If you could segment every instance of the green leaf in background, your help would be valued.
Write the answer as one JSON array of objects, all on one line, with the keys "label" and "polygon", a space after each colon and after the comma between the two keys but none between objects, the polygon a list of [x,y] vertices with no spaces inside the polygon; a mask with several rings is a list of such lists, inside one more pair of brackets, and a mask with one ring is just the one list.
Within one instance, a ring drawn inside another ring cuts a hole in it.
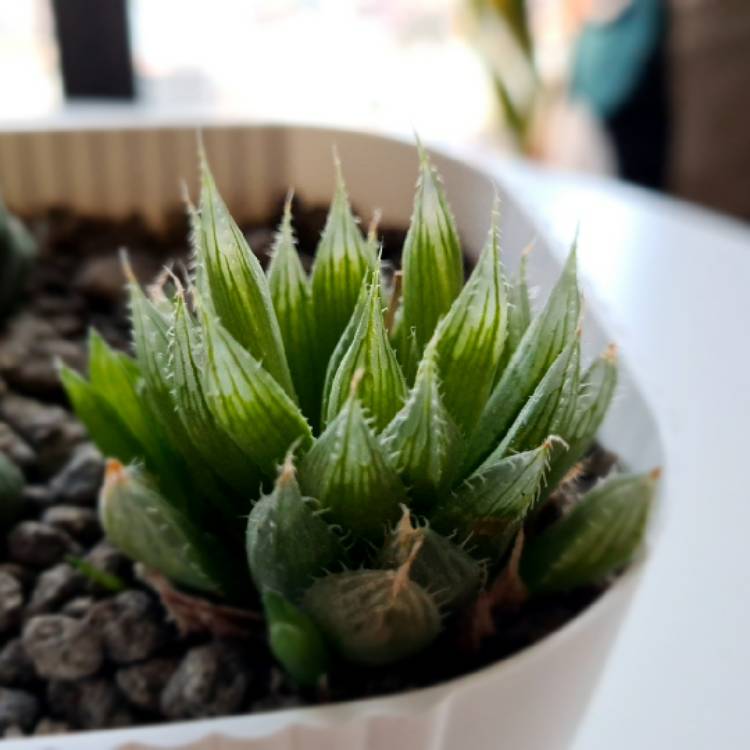
[{"label": "green leaf in background", "polygon": [[118,576],[92,564],[84,558],[68,555],[64,561],[74,568],[94,584],[104,590],[111,593],[119,593],[128,589],[128,585]]},{"label": "green leaf in background", "polygon": [[383,308],[380,292],[379,274],[375,272],[372,277],[364,310],[360,318],[351,343],[331,381],[331,388],[327,403],[326,424],[333,420],[349,397],[352,379],[358,370],[364,371],[358,393],[363,405],[373,417],[376,431],[381,431],[400,408],[406,396],[406,384],[395,353],[390,344],[383,317]]},{"label": "green leaf in background", "polygon": [[500,255],[498,220],[498,205],[496,201],[493,211],[492,224],[486,244],[468,281],[446,315],[439,323],[436,334],[439,366],[445,404],[463,433],[467,433],[476,422],[489,396],[504,345],[507,322],[505,291]]},{"label": "green leaf in background", "polygon": [[279,324],[286,355],[294,385],[303,413],[316,422],[320,409],[320,385],[317,375],[319,369],[315,364],[318,355],[317,348],[315,319],[312,306],[312,296],[308,280],[297,251],[292,225],[291,192],[285,204],[282,221],[277,232],[267,273],[271,296]]},{"label": "green leaf in background", "polygon": [[448,206],[438,173],[430,163],[427,154],[419,145],[420,173],[410,226],[404,243],[402,259],[403,277],[403,304],[401,325],[401,361],[410,379],[414,375],[422,351],[431,337],[440,318],[446,314],[461,290],[463,283],[463,268],[461,248],[454,219]]},{"label": "green leaf in background", "polygon": [[554,441],[548,440],[535,449],[501,458],[482,467],[457,488],[453,496],[446,498],[430,516],[430,522],[436,530],[446,534],[455,533],[458,540],[468,540],[472,553],[497,563],[507,551],[537,498],[547,465],[548,457]]},{"label": "green leaf in background", "polygon": [[268,627],[269,644],[272,652],[296,682],[306,686],[316,686],[327,671],[329,663],[328,649],[316,625],[308,615],[275,592],[267,592],[263,597],[263,604]]},{"label": "green leaf in background", "polygon": [[300,449],[305,450],[312,441],[311,429],[298,407],[272,376],[210,314],[203,314],[203,323],[206,351],[204,389],[207,402],[212,413],[220,425],[249,456],[265,477],[275,476],[277,466],[283,459],[290,445],[299,440]]},{"label": "green leaf in background", "polygon": [[433,336],[426,349],[417,371],[415,382],[402,409],[394,417],[381,436],[381,440],[416,504],[423,508],[432,506],[448,486],[457,468],[456,459],[460,452],[460,434],[443,401],[437,361],[437,337]]},{"label": "green leaf in background", "polygon": [[254,505],[248,520],[246,539],[247,558],[253,578],[259,591],[276,591],[292,601],[298,600],[316,576],[321,575],[341,558],[342,548],[334,533],[318,514],[312,499],[303,497],[296,479],[291,452],[285,460],[271,494],[263,497]]},{"label": "green leaf in background", "polygon": [[471,436],[464,468],[470,470],[477,466],[509,428],[526,402],[531,397],[545,373],[567,345],[575,339],[580,317],[581,304],[576,271],[576,250],[574,244],[560,278],[551,293],[543,310],[530,324],[500,379],[494,388]]},{"label": "green leaf in background", "polygon": [[387,524],[396,522],[399,515],[399,504],[407,502],[406,491],[367,419],[363,408],[356,394],[357,384],[363,373],[358,372],[352,384],[349,397],[342,408],[300,463],[300,483],[304,494],[315,498],[328,510],[333,521],[353,530],[357,534],[375,540],[382,539]]},{"label": "green leaf in background", "polygon": [[352,212],[338,159],[334,157],[336,176],[335,191],[326,222],[316,253],[312,273],[313,303],[318,335],[318,353],[321,364],[327,362],[353,313],[364,277],[377,267],[377,257],[374,247],[364,237]]},{"label": "green leaf in background", "polygon": [[20,220],[8,212],[2,200],[0,200],[0,321],[20,300],[26,287],[26,282],[35,262],[38,250],[35,239]]},{"label": "green leaf in background", "polygon": [[600,582],[629,563],[642,543],[659,473],[656,471],[646,475],[619,475],[604,481],[591,491],[565,516],[529,542],[524,551],[521,564],[522,578],[532,593],[563,591]]},{"label": "green leaf in background", "polygon": [[202,160],[202,184],[200,204],[200,226],[197,236],[197,256],[203,267],[210,293],[211,304],[226,330],[272,375],[292,399],[296,398],[283,347],[282,337],[265,274],[258,260],[231,216],[219,194],[204,156]]},{"label": "green leaf in background", "polygon": [[181,584],[195,590],[220,594],[225,594],[239,583],[236,574],[228,575],[231,569],[220,542],[206,533],[162,496],[144,472],[136,466],[124,467],[119,461],[111,460],[107,464],[105,480],[100,496],[100,517],[108,539],[129,557]]}]

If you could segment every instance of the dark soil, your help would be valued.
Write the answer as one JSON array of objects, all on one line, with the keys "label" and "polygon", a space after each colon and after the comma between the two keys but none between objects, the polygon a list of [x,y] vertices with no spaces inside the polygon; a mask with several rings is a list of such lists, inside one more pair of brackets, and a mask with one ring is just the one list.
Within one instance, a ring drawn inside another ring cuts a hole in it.
[{"label": "dark soil", "polygon": [[[478,669],[536,642],[575,616],[602,592],[598,588],[496,610],[494,628],[477,647],[467,648],[463,622],[449,622],[439,641],[421,656],[391,668],[367,669],[337,665],[324,689],[299,691],[274,664],[260,629],[243,641],[199,635],[180,636],[153,589],[137,576],[132,563],[103,539],[95,508],[104,462],[68,408],[53,365],[57,358],[82,371],[85,366],[85,336],[92,325],[114,346],[128,350],[130,337],[117,250],[126,247],[137,276],[146,283],[168,262],[187,263],[186,220],[177,213],[162,232],[154,234],[136,217],[117,222],[83,217],[57,210],[27,219],[41,246],[41,255],[22,308],[0,328],[0,449],[23,470],[27,483],[21,516],[11,528],[0,532],[0,737],[43,734],[259,711],[363,697],[427,686]],[[296,203],[295,222],[301,251],[306,264],[312,256],[325,219],[325,210]],[[257,255],[266,258],[280,212],[263,225],[247,224],[242,227]],[[384,259],[397,261],[404,238],[403,229],[380,228]],[[609,471],[613,457],[597,449],[588,462],[588,473],[577,480],[583,486]]]}]

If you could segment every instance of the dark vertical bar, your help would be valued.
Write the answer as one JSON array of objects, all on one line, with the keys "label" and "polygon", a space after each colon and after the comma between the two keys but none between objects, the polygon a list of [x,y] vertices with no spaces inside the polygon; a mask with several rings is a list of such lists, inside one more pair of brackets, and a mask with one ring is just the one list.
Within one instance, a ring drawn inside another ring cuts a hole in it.
[{"label": "dark vertical bar", "polygon": [[100,98],[133,99],[135,94],[134,80],[127,14],[127,0],[52,0],[60,58],[65,97],[69,99],[80,98]]}]

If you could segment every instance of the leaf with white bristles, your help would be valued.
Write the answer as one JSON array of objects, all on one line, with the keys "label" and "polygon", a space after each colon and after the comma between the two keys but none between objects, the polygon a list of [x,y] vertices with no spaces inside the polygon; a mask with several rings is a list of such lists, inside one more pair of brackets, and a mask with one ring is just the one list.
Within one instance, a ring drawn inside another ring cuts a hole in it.
[{"label": "leaf with white bristles", "polygon": [[296,398],[284,350],[281,333],[265,275],[259,262],[220,196],[204,156],[201,160],[202,184],[200,202],[200,225],[196,235],[198,260],[202,265],[213,309],[220,318],[224,327],[277,381],[292,399]]}]

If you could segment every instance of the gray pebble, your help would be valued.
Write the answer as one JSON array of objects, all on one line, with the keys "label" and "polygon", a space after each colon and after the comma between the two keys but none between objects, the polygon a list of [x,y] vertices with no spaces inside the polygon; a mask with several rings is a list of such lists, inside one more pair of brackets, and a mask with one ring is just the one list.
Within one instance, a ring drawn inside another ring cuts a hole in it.
[{"label": "gray pebble", "polygon": [[[114,304],[123,299],[126,281],[121,262],[116,253],[95,255],[83,261],[73,280],[73,288],[88,298],[98,301],[104,301]],[[130,253],[130,262],[137,279],[150,279],[159,272],[159,260],[152,255],[134,251]]]},{"label": "gray pebble", "polygon": [[69,553],[79,553],[80,549],[70,536],[61,530],[37,521],[23,521],[15,526],[9,533],[7,541],[9,556],[15,562],[40,568],[46,568],[59,562]]},{"label": "gray pebble", "polygon": [[103,571],[122,578],[129,578],[132,573],[132,564],[128,557],[121,552],[108,541],[105,539],[95,545],[85,557],[86,562]]},{"label": "gray pebble", "polygon": [[22,586],[24,590],[28,590],[33,584],[36,578],[36,571],[14,562],[4,562],[0,564],[0,573],[8,574],[17,579]]},{"label": "gray pebble", "polygon": [[171,719],[210,717],[226,715],[238,710],[242,705],[249,686],[249,670],[238,650],[219,642],[191,649],[183,659],[162,693],[160,703],[163,714]]},{"label": "gray pebble", "polygon": [[95,605],[96,599],[92,596],[77,596],[62,606],[59,613],[79,619],[84,617],[88,614],[90,609]]},{"label": "gray pebble", "polygon": [[157,658],[142,663],[119,669],[116,674],[116,682],[121,692],[133,706],[153,712],[158,712],[160,705],[160,696],[165,686],[176,670],[178,663],[177,659],[165,658]]},{"label": "gray pebble", "polygon": [[168,636],[168,630],[164,623],[163,618],[148,595],[144,592],[136,590],[129,590],[97,603],[90,611],[87,620],[91,626],[101,637],[107,656],[116,663],[125,664],[143,660],[153,655],[165,642]]},{"label": "gray pebble", "polygon": [[95,504],[102,481],[104,469],[104,459],[92,443],[85,443],[76,447],[71,457],[59,473],[54,476],[49,485],[56,502],[87,506]]},{"label": "gray pebble", "polygon": [[72,682],[51,681],[47,688],[47,702],[51,713],[56,717],[65,719],[72,727],[80,729],[98,729],[128,726],[134,722],[134,718],[113,683],[102,678]]},{"label": "gray pebble", "polygon": [[72,415],[60,406],[47,404],[11,393],[7,393],[0,403],[0,415],[37,451],[37,467],[46,475],[56,471],[68,458],[73,447],[85,438],[85,428]]},{"label": "gray pebble", "polygon": [[62,680],[74,680],[92,675],[99,669],[103,659],[103,651],[101,641],[98,635],[89,625],[86,620],[78,620],[62,615],[38,615],[27,622],[22,632],[22,643],[38,674],[43,677]]},{"label": "gray pebble", "polygon": [[42,573],[38,578],[26,610],[26,617],[55,611],[65,602],[74,596],[84,591],[86,586],[86,578],[67,563],[60,563]]},{"label": "gray pebble", "polygon": [[24,601],[23,590],[21,584],[17,578],[6,572],[0,572],[0,634],[8,631],[14,628],[19,624],[22,613]]},{"label": "gray pebble", "polygon": [[32,663],[23,647],[20,637],[8,641],[0,651],[0,685],[11,687],[27,686],[35,681],[37,677]]},{"label": "gray pebble", "polygon": [[53,503],[53,497],[47,485],[26,485],[24,488],[22,497],[26,506],[34,511],[35,516],[41,514]]},{"label": "gray pebble", "polygon": [[2,452],[16,464],[23,468],[27,468],[34,464],[36,460],[36,454],[29,444],[19,435],[5,421],[0,421],[0,452]]},{"label": "gray pebble", "polygon": [[18,727],[25,732],[30,731],[34,725],[39,712],[39,705],[37,699],[31,694],[21,690],[5,688],[0,688],[0,730],[4,731],[13,726]]},{"label": "gray pebble", "polygon": [[56,505],[45,510],[41,520],[45,523],[60,529],[83,544],[89,545],[98,539],[102,533],[97,512],[92,508],[63,505]]}]

